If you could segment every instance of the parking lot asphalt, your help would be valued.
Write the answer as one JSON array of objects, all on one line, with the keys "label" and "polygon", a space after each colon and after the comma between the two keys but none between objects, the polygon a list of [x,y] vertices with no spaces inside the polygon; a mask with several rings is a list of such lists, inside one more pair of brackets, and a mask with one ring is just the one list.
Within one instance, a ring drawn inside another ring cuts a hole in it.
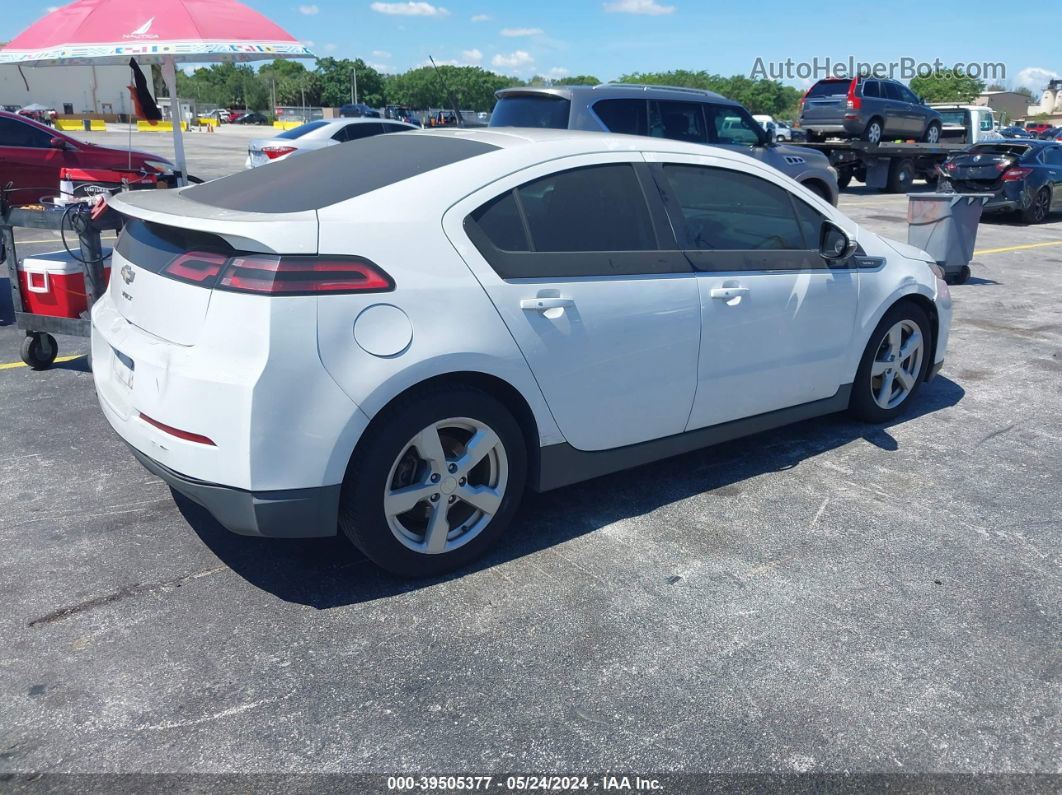
[{"label": "parking lot asphalt", "polygon": [[[140,467],[103,420],[83,357],[41,373],[15,366],[20,335],[10,324],[10,304],[0,304],[0,518],[0,772],[530,772],[625,771],[965,773],[1062,772],[1062,568],[1062,305],[1062,216],[1036,228],[994,218],[981,225],[971,283],[953,288],[956,316],[946,365],[902,420],[883,428],[827,417],[543,495],[529,495],[510,536],[484,561],[451,577],[421,582],[398,581],[376,570],[343,540],[269,541],[234,536]],[[874,231],[906,240],[906,198],[855,189],[842,194],[841,209]],[[208,176],[242,168],[243,133],[189,136],[190,171]],[[139,134],[133,145],[165,153],[169,137]],[[61,338],[61,355],[84,352],[84,341]],[[116,145],[126,137],[107,132],[91,139]]]}]

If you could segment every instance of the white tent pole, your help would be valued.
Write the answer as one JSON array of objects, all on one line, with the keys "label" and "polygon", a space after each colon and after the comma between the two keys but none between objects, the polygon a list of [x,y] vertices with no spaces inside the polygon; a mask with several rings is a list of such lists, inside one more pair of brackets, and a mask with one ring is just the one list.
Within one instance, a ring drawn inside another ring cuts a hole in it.
[{"label": "white tent pole", "polygon": [[170,96],[170,114],[173,133],[176,165],[180,173],[179,186],[185,186],[187,182],[187,169],[182,130],[183,114],[177,94],[176,85],[176,71],[175,62],[172,56],[166,56],[162,64],[162,71]]}]

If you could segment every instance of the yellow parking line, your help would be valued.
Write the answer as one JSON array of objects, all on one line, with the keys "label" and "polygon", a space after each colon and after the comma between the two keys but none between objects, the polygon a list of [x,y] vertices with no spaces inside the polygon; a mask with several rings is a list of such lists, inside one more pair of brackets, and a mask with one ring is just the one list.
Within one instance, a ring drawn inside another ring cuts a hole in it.
[{"label": "yellow parking line", "polygon": [[973,252],[974,256],[980,255],[995,254],[1023,250],[1057,246],[1062,245],[1062,241],[1052,241],[1039,243],[1019,245],[1014,246],[990,249],[977,250]]},{"label": "yellow parking line", "polygon": [[[0,370],[12,369],[28,366],[22,362],[15,362],[13,363],[4,363],[0,364]],[[83,358],[86,354],[78,354],[80,355],[66,356],[60,356],[55,359],[56,363],[72,361],[76,359]]]}]

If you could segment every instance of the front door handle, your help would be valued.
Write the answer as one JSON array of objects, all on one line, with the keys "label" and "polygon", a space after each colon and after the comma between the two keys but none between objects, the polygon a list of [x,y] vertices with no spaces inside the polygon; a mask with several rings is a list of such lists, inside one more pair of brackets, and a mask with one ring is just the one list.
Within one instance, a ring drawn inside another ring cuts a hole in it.
[{"label": "front door handle", "polygon": [[520,302],[520,309],[527,311],[539,311],[544,312],[551,309],[561,309],[574,307],[575,303],[574,299],[561,297],[539,297],[541,298],[522,299]]},{"label": "front door handle", "polygon": [[724,287],[720,288],[712,288],[710,291],[710,296],[712,299],[725,300],[747,296],[750,292],[750,289],[746,287]]}]

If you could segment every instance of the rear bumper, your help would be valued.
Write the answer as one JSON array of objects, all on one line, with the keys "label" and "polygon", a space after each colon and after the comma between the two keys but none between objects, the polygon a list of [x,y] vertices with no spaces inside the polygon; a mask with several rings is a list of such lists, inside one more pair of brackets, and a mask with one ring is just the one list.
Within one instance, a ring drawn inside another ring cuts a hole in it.
[{"label": "rear bumper", "polygon": [[337,532],[341,485],[277,491],[249,491],[198,480],[179,473],[154,460],[130,445],[131,452],[147,470],[161,479],[173,489],[206,509],[228,530],[241,535],[281,538],[304,538],[334,536]]},{"label": "rear bumper", "polygon": [[842,121],[802,121],[800,129],[815,133],[841,135],[848,136],[860,136],[863,132],[866,126],[859,120],[846,120]]}]

